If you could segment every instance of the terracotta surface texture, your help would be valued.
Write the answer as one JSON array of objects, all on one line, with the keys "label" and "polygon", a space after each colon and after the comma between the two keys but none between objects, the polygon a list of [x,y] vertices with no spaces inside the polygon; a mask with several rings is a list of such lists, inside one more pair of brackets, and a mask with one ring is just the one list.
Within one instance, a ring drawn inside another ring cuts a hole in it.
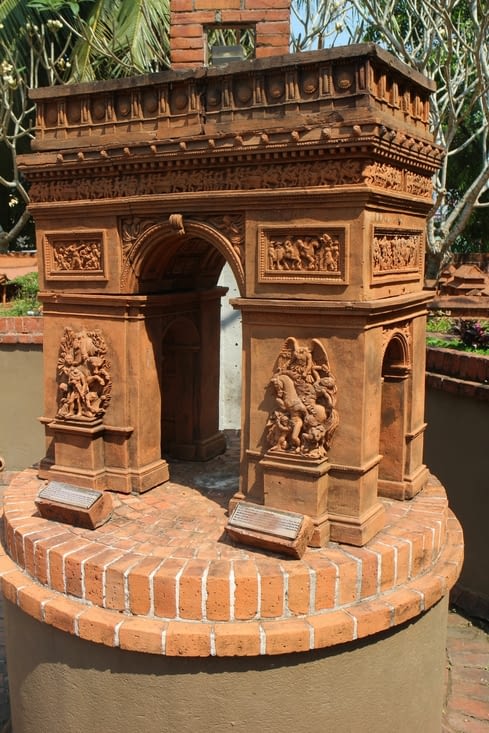
[{"label": "terracotta surface texture", "polygon": [[[372,44],[274,57],[287,31],[288,3],[233,2],[217,8],[208,0],[172,6],[174,30],[194,17],[204,29],[216,22],[247,24],[261,7],[265,21],[256,21],[257,59],[217,66],[180,69],[137,78],[32,90],[37,109],[35,151],[21,160],[22,172],[30,182],[31,212],[36,222],[44,320],[45,407],[46,454],[40,465],[40,477],[94,489],[143,494],[171,479],[168,459],[207,461],[226,450],[219,419],[220,302],[226,291],[216,285],[226,261],[234,274],[240,295],[232,304],[241,312],[243,345],[240,481],[229,507],[248,502],[307,516],[314,524],[309,546],[324,547],[329,540],[362,547],[382,529],[388,519],[382,498],[410,499],[425,487],[429,471],[423,463],[425,331],[426,306],[431,296],[423,291],[425,218],[432,205],[432,177],[443,155],[429,131],[430,82]],[[200,37],[201,31],[189,25],[180,38]]]},{"label": "terracotta surface texture", "polygon": [[7,553],[1,558],[2,587],[5,597],[38,620],[91,641],[149,653],[190,656],[219,656],[276,654],[327,647],[389,629],[421,614],[449,592],[459,574],[463,554],[462,531],[448,508],[443,487],[432,476],[426,488],[410,502],[383,499],[387,519],[385,528],[362,549],[331,543],[321,549],[308,549],[299,561],[254,549],[235,546],[223,532],[231,484],[220,456],[191,484],[192,464],[179,464],[180,478],[141,496],[114,496],[114,516],[108,523],[92,531],[42,519],[37,513],[34,501],[43,484],[31,469],[20,473],[5,491],[4,522]]}]

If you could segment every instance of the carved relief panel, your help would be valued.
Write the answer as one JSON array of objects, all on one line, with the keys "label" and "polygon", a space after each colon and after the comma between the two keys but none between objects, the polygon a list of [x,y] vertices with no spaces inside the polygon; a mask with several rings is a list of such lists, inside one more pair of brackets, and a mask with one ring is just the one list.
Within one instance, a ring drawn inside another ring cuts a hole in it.
[{"label": "carved relief panel", "polygon": [[105,413],[111,397],[112,382],[109,370],[110,364],[107,359],[107,346],[100,330],[82,330],[77,332],[67,327],[61,340],[57,365],[58,397],[58,410],[55,418],[59,420],[91,421],[102,418]]},{"label": "carved relief panel", "polygon": [[269,452],[295,453],[313,459],[322,459],[326,457],[334,434],[339,424],[339,416],[336,409],[337,391],[336,380],[330,369],[329,363],[325,348],[318,339],[313,339],[310,346],[300,345],[295,338],[289,336],[284,343],[277,360],[276,369],[269,384],[275,395],[275,409],[269,416],[266,427],[266,444]]},{"label": "carved relief panel", "polygon": [[89,279],[106,280],[107,276],[105,259],[106,255],[105,239],[103,231],[96,231],[90,232],[83,231],[79,232],[61,233],[46,233],[44,237],[44,252],[46,280],[65,280],[73,278],[78,279],[82,276]]},{"label": "carved relief panel", "polygon": [[424,236],[422,230],[410,230],[395,228],[389,229],[385,228],[375,228],[373,233],[372,254],[372,279],[374,284],[394,278],[396,280],[403,277],[410,279],[416,278],[420,275],[421,271],[424,248]]},{"label": "carved relief panel", "polygon": [[346,228],[319,228],[289,229],[279,228],[262,229],[259,234],[259,281],[264,283],[269,282],[310,282],[343,284],[347,282],[346,263]]}]

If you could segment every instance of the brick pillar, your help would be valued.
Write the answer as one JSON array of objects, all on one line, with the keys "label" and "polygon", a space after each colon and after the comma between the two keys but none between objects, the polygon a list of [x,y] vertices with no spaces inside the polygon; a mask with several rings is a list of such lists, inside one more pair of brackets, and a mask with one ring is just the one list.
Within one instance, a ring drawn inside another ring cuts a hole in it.
[{"label": "brick pillar", "polygon": [[170,52],[172,68],[185,68],[205,65],[205,26],[217,26],[221,24],[225,27],[251,26],[255,28],[256,36],[256,59],[289,53],[290,19],[290,0],[170,0]]}]

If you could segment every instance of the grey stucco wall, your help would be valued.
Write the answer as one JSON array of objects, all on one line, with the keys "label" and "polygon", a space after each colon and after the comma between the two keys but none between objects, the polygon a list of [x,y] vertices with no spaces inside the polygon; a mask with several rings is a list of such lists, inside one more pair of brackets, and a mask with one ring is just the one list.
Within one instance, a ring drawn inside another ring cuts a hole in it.
[{"label": "grey stucco wall", "polygon": [[8,345],[2,344],[0,351],[0,455],[5,461],[5,471],[20,470],[38,461],[44,454],[44,429],[37,418],[43,414],[43,363],[42,346],[16,344]]}]

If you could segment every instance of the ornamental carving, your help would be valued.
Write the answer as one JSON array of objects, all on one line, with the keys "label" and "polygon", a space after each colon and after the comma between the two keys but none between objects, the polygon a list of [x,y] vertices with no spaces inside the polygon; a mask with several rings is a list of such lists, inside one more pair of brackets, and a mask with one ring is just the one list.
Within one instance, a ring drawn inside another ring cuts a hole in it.
[{"label": "ornamental carving", "polygon": [[417,272],[420,268],[420,260],[423,243],[422,232],[418,231],[388,230],[375,230],[373,239],[372,260],[374,276],[388,273]]},{"label": "ornamental carving", "polygon": [[365,167],[363,174],[364,180],[367,185],[393,190],[402,191],[403,189],[403,178],[402,171],[390,165],[383,163],[372,163]]},{"label": "ornamental carving", "polygon": [[53,246],[53,271],[64,271],[101,270],[101,257],[102,255],[101,242],[93,240],[91,241],[57,242]]},{"label": "ornamental carving", "polygon": [[242,190],[269,189],[281,187],[328,187],[361,183],[363,162],[354,160],[334,161],[316,163],[291,163],[280,165],[230,166],[229,168],[189,169],[168,168],[167,172],[153,172],[149,175],[142,172],[137,175],[114,175],[110,177],[95,177],[37,182],[33,184],[31,191],[31,199],[36,202],[44,201],[48,202],[80,200],[88,200],[174,193],[187,193],[214,190]]},{"label": "ornamental carving", "polygon": [[245,262],[245,218],[243,214],[236,214],[232,213],[221,216],[203,217],[201,219],[225,235],[229,241],[233,249],[243,266]]},{"label": "ornamental carving", "polygon": [[46,273],[48,278],[59,279],[82,274],[98,277],[104,277],[103,232],[81,233],[74,233],[70,236],[55,234],[47,234],[45,241]]},{"label": "ornamental carving", "polygon": [[88,331],[84,330],[77,332],[70,328],[65,328],[64,335],[61,341],[57,366],[58,394],[58,406],[57,419],[65,419],[81,421],[89,421],[101,418],[105,413],[110,400],[112,383],[109,371],[110,365],[106,357],[107,347],[101,332],[97,330]]},{"label": "ornamental carving", "polygon": [[432,179],[428,177],[408,171],[406,174],[406,191],[410,194],[427,198],[432,198],[433,186]]},{"label": "ornamental carving", "polygon": [[384,353],[388,345],[395,336],[400,336],[403,341],[406,345],[407,352],[406,361],[409,362],[409,351],[411,347],[411,326],[409,321],[404,321],[392,326],[382,328],[382,352]]},{"label": "ornamental carving", "polygon": [[339,424],[339,417],[336,409],[337,391],[336,381],[330,369],[326,351],[319,340],[313,339],[310,347],[300,345],[295,338],[289,336],[284,343],[277,360],[277,368],[270,382],[275,398],[275,410],[270,414],[266,427],[266,440],[269,452],[292,453],[299,454],[311,459],[321,459],[326,457],[334,434]]},{"label": "ornamental carving", "polygon": [[260,255],[260,281],[286,281],[297,279],[315,281],[344,281],[345,246],[345,234],[344,229],[338,229],[304,230],[299,233],[294,233],[289,230],[282,229],[278,230],[263,230],[261,234]]},{"label": "ornamental carving", "polygon": [[133,248],[136,242],[139,238],[147,229],[160,223],[157,219],[153,219],[136,217],[127,217],[119,220],[119,228],[122,245],[123,262],[131,263],[134,259],[137,250]]}]

